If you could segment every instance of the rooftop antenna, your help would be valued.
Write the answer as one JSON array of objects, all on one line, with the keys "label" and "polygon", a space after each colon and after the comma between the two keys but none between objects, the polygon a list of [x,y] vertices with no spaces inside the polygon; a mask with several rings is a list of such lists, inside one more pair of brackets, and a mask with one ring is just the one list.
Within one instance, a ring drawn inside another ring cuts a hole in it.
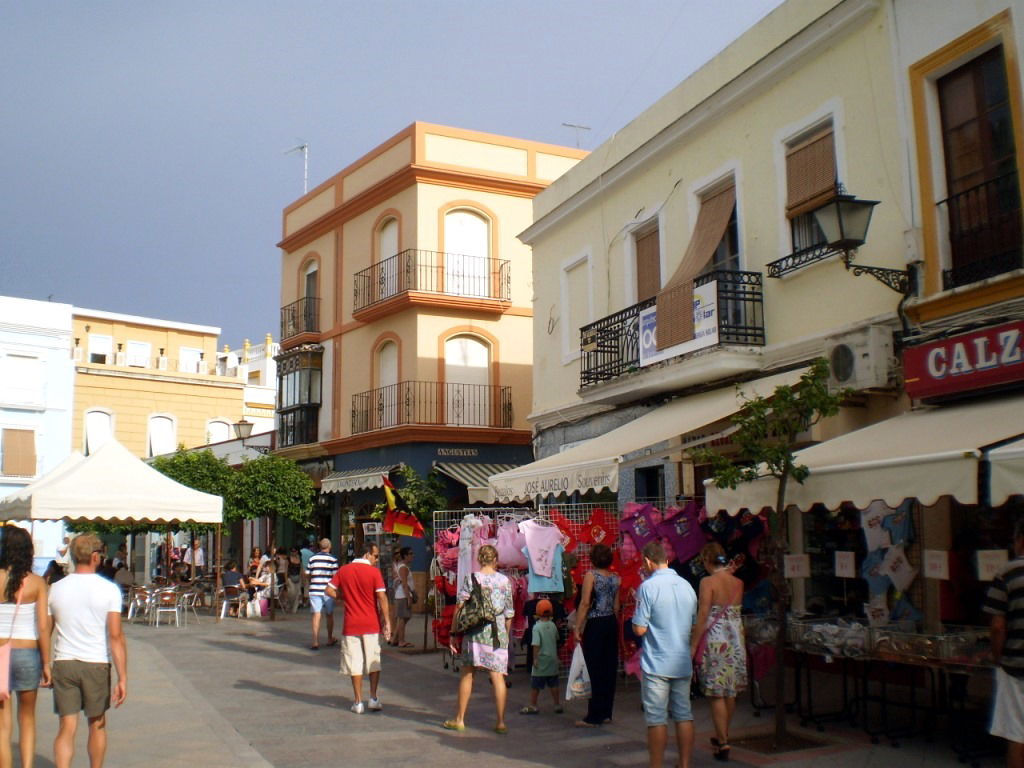
[{"label": "rooftop antenna", "polygon": [[583,125],[563,122],[561,126],[575,129],[576,148],[580,148],[580,130],[590,131],[591,127]]},{"label": "rooftop antenna", "polygon": [[308,193],[308,164],[309,146],[308,142],[304,142],[284,152],[285,155],[300,151],[303,153],[304,170],[304,194]]}]

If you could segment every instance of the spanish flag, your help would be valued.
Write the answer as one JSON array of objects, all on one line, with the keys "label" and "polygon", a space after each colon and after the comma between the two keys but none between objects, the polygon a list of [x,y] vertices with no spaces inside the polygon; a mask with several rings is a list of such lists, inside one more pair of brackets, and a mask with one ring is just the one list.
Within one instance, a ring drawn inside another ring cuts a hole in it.
[{"label": "spanish flag", "polygon": [[390,481],[387,476],[383,477],[387,508],[383,528],[386,533],[409,536],[424,538],[424,528],[416,516],[409,510],[408,506]]}]

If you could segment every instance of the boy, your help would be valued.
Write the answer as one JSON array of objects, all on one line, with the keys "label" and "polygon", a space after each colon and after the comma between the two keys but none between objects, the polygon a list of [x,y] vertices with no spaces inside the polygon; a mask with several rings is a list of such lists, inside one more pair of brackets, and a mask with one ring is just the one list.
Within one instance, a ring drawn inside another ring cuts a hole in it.
[{"label": "boy", "polygon": [[519,714],[539,714],[537,705],[540,692],[545,687],[550,689],[555,713],[563,713],[563,708],[560,703],[558,693],[559,680],[558,673],[558,630],[553,620],[553,605],[548,599],[542,599],[537,604],[536,613],[537,621],[533,628],[531,643],[534,649],[531,673],[531,694],[530,705],[523,707]]}]

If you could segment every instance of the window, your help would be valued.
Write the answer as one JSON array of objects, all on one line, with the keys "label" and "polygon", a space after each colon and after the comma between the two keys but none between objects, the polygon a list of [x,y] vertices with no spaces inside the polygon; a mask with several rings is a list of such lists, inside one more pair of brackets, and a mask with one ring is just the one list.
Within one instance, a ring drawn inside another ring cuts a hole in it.
[{"label": "window", "polygon": [[700,208],[691,239],[681,262],[670,280],[658,294],[656,323],[658,349],[664,349],[693,339],[694,334],[693,303],[693,281],[715,257],[724,238],[728,237],[729,224],[735,217],[736,190],[732,182],[721,188],[702,197]]},{"label": "window", "polygon": [[226,441],[232,439],[232,427],[228,422],[220,420],[214,420],[207,423],[207,442],[212,444]]},{"label": "window", "polygon": [[740,271],[740,258],[736,209],[734,206],[724,233],[711,259],[703,272],[722,271]]},{"label": "window", "polygon": [[790,222],[793,252],[802,251],[824,243],[824,236],[813,215],[813,211],[819,208],[833,198],[836,193],[836,171],[833,128],[830,122],[789,143],[786,154],[787,194],[786,214]]},{"label": "window", "polygon": [[128,340],[127,345],[127,365],[131,367],[140,367],[145,368],[150,366],[151,346],[148,342],[141,342]]},{"label": "window", "polygon": [[394,218],[390,218],[384,222],[378,231],[377,244],[377,261],[380,262],[395,256],[398,252],[399,241],[398,234],[398,221]]},{"label": "window", "polygon": [[149,457],[173,453],[177,446],[175,421],[169,416],[151,416],[149,420],[149,443],[148,452]]},{"label": "window", "polygon": [[318,267],[316,262],[312,262],[306,269],[304,283],[304,297],[308,299],[314,299],[318,297]]},{"label": "window", "polygon": [[281,447],[317,442],[319,412],[321,401],[322,356],[323,348],[319,345],[304,345],[277,356],[278,386],[278,443]]},{"label": "window", "polygon": [[397,410],[398,405],[397,394],[393,391],[398,383],[398,346],[393,342],[386,342],[378,349],[376,362],[377,366],[378,398],[379,403],[378,410],[380,415],[381,427],[391,427],[397,425]]},{"label": "window", "polygon": [[199,373],[202,372],[201,366],[203,354],[202,349],[185,347],[179,347],[179,372]]},{"label": "window", "polygon": [[490,251],[490,238],[488,221],[481,216],[468,210],[455,210],[445,214],[445,283],[444,292],[448,294],[483,297],[489,296],[488,266]]},{"label": "window", "polygon": [[1015,145],[1003,48],[997,46],[943,77],[937,81],[948,199],[944,201],[948,218],[951,264],[945,275],[946,288],[977,281],[1021,266],[1021,207],[1015,155]]},{"label": "window", "polygon": [[479,426],[490,426],[492,422],[490,411],[491,403],[489,383],[490,379],[490,347],[484,341],[475,336],[459,335],[445,341],[445,422],[450,425]]},{"label": "window", "polygon": [[89,346],[89,363],[106,364],[113,363],[112,352],[112,337],[108,335],[89,334],[88,340]]},{"label": "window", "polygon": [[112,437],[112,417],[110,413],[100,410],[90,410],[85,415],[85,442],[84,451],[85,455],[89,455],[97,450]]},{"label": "window", "polygon": [[636,235],[635,244],[637,303],[653,297],[656,296],[661,287],[659,232],[656,225],[654,228]]},{"label": "window", "polygon": [[591,268],[589,255],[584,255],[574,260],[570,260],[562,264],[560,292],[560,307],[553,307],[551,312],[560,317],[562,328],[561,334],[563,363],[567,363],[580,356],[581,329],[593,320],[593,298]]},{"label": "window", "polygon": [[0,473],[7,476],[32,477],[36,475],[37,465],[35,441],[35,431],[30,429],[15,429],[5,428],[0,431],[0,460],[2,464],[0,468]]},{"label": "window", "polygon": [[0,384],[3,388],[2,400],[13,405],[42,405],[45,401],[44,393],[45,381],[43,360],[32,356],[9,354],[0,357]]}]

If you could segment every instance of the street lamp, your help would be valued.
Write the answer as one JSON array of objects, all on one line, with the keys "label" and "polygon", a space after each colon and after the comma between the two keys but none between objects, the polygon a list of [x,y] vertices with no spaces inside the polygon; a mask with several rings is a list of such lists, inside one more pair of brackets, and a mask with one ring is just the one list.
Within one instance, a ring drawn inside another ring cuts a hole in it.
[{"label": "street lamp", "polygon": [[243,447],[249,448],[265,455],[271,451],[270,446],[260,445],[247,445],[246,440],[251,436],[254,424],[243,417],[240,421],[233,424],[233,429],[236,437],[242,441]]},{"label": "street lamp", "polygon": [[869,200],[860,200],[849,194],[839,184],[836,195],[830,202],[812,212],[824,236],[829,250],[840,252],[845,268],[853,271],[854,275],[868,274],[874,277],[891,289],[906,296],[915,289],[912,271],[862,265],[853,263],[854,251],[864,244],[874,208],[881,201]]}]

